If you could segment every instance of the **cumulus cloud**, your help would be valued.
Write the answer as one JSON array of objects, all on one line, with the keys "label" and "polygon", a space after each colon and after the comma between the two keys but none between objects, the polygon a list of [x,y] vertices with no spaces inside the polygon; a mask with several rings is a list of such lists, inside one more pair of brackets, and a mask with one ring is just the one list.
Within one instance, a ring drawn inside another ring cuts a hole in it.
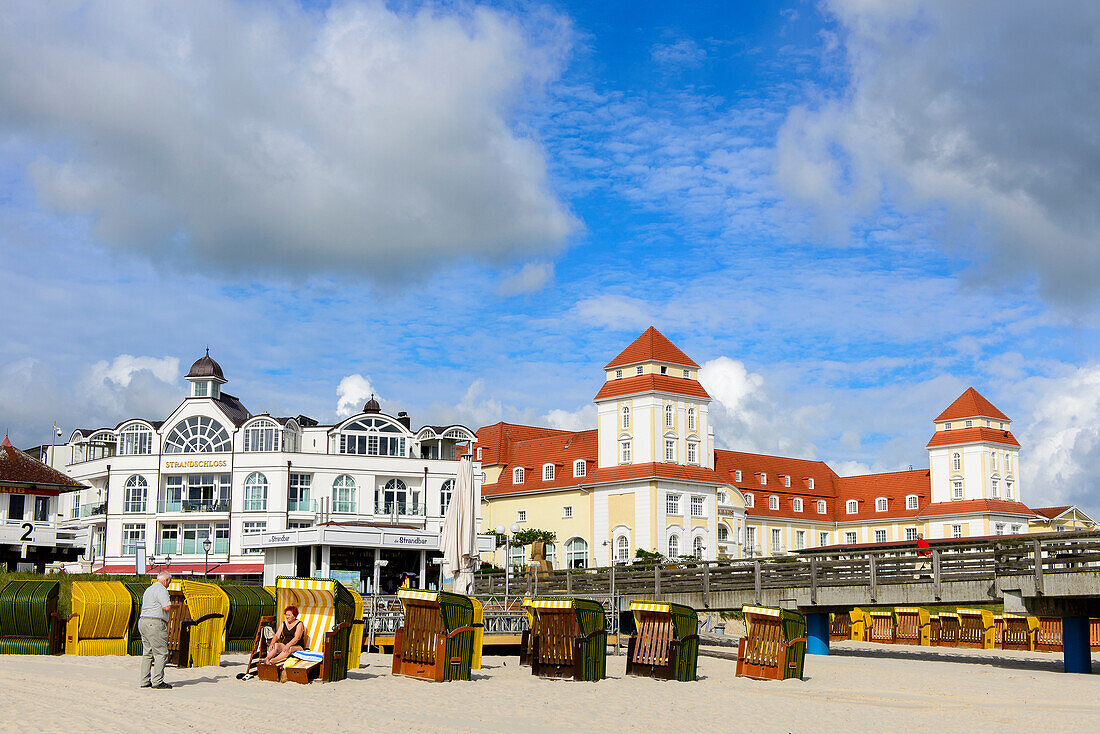
[{"label": "cumulus cloud", "polygon": [[651,49],[651,57],[653,61],[661,65],[688,67],[698,66],[706,57],[706,51],[690,38],[682,38],[671,42],[655,44]]},{"label": "cumulus cloud", "polygon": [[343,377],[337,387],[338,402],[336,410],[337,416],[342,418],[352,415],[361,411],[364,404],[375,392],[369,378],[357,373]]},{"label": "cumulus cloud", "polygon": [[591,430],[597,427],[597,407],[593,404],[588,404],[574,411],[569,411],[561,409],[553,409],[543,417],[543,423],[551,428],[562,430],[577,431]]},{"label": "cumulus cloud", "polygon": [[643,329],[654,323],[653,315],[655,309],[651,303],[633,297],[613,295],[601,295],[579,301],[576,305],[574,311],[579,320],[591,326],[605,327],[616,330]]},{"label": "cumulus cloud", "polygon": [[507,297],[533,292],[543,289],[554,280],[554,263],[542,262],[533,262],[525,264],[516,271],[502,278],[496,289],[498,294]]},{"label": "cumulus cloud", "polygon": [[1023,480],[1022,499],[1031,506],[1049,506],[1063,504],[1078,504],[1094,515],[1100,511],[1100,482],[1096,477],[1096,468],[1100,463],[1100,364],[1089,364],[1056,377],[1034,378],[1025,384],[1023,390],[1032,406],[1030,418],[1015,421],[1022,446],[1020,465]]},{"label": "cumulus cloud", "polygon": [[821,410],[812,405],[788,411],[767,390],[763,376],[749,371],[743,362],[723,356],[703,363],[698,379],[714,400],[710,405],[709,413],[715,436],[716,447],[741,451],[811,458],[816,458],[816,449],[808,437],[815,419],[821,417]]},{"label": "cumulus cloud", "polygon": [[156,358],[152,357],[137,357],[123,353],[110,362],[104,360],[93,364],[90,369],[89,382],[91,386],[97,388],[105,385],[109,382],[124,388],[129,387],[135,375],[143,371],[149,372],[157,379],[166,383],[174,383],[180,376],[179,358],[173,357]]},{"label": "cumulus cloud", "polygon": [[517,132],[512,116],[520,102],[558,74],[571,42],[568,22],[545,11],[526,19],[469,4],[388,7],[384,2],[337,2],[321,13],[289,3],[270,4],[215,0],[198,3],[178,2],[11,3],[0,20],[0,131],[28,147],[29,174],[42,201],[57,212],[87,215],[104,242],[179,265],[181,255],[211,271],[349,272],[379,276],[463,257],[510,258],[556,252],[575,228],[575,220],[549,188],[544,153],[532,139]]},{"label": "cumulus cloud", "polygon": [[834,225],[845,226],[839,217],[872,214],[882,205],[896,205],[912,211],[942,211],[947,241],[979,250],[977,260],[989,260],[988,275],[1037,273],[1048,294],[1061,299],[1100,297],[1100,286],[1093,274],[1100,271],[1100,128],[1100,64],[1096,63],[1095,40],[1100,28],[1100,4],[1087,0],[1044,5],[996,0],[921,3],[893,0],[833,0],[825,4],[840,23],[850,85],[837,96],[791,110],[777,137],[776,178],[788,196],[813,204]]}]

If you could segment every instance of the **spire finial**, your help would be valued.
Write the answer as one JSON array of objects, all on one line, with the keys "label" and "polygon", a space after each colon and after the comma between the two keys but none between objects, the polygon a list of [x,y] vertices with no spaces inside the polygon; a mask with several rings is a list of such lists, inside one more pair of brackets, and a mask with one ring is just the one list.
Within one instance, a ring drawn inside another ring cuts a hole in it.
[{"label": "spire finial", "polygon": [[209,347],[207,344],[205,351],[205,356],[208,357],[209,357]]}]

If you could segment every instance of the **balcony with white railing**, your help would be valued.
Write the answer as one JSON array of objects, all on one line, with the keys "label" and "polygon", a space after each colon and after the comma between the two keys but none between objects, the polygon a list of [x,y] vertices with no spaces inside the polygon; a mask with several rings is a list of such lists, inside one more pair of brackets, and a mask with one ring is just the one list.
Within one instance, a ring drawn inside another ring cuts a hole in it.
[{"label": "balcony with white railing", "polygon": [[157,513],[230,513],[230,502],[226,499],[189,499],[185,498],[181,500],[159,500],[157,507]]}]

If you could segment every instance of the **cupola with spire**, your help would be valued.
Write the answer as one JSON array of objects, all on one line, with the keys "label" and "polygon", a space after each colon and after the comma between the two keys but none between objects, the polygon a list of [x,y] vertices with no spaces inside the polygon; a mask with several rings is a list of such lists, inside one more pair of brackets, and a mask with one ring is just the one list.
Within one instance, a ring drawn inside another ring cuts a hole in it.
[{"label": "cupola with spire", "polygon": [[380,405],[373,393],[372,393],[369,399],[365,404],[363,410],[364,413],[380,413]]},{"label": "cupola with spire", "polygon": [[227,383],[221,367],[209,354],[209,348],[207,348],[204,355],[194,362],[185,378],[192,384],[190,397],[197,397],[218,399],[220,391],[220,385]]}]

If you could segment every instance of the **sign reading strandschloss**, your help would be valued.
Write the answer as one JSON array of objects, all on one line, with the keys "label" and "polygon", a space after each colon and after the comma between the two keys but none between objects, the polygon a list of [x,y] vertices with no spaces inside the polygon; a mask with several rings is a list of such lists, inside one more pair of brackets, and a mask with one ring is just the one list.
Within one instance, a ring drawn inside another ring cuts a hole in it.
[{"label": "sign reading strandschloss", "polygon": [[167,460],[163,463],[165,469],[207,468],[224,468],[228,466],[227,460],[222,459],[220,460],[185,460],[181,461],[171,460]]}]

